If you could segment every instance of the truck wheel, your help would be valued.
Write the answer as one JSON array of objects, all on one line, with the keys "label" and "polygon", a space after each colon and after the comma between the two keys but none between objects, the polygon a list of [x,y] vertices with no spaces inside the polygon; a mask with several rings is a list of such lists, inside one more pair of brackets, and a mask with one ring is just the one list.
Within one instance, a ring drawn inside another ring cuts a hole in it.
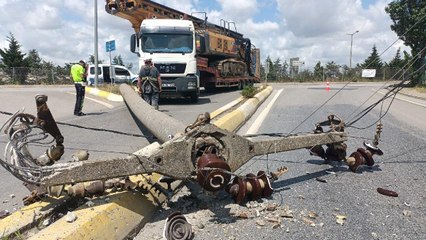
[{"label": "truck wheel", "polygon": [[238,85],[238,90],[242,90],[243,88],[243,80],[239,80]]},{"label": "truck wheel", "polygon": [[199,99],[199,95],[197,93],[193,93],[190,95],[190,99],[191,103],[197,103]]}]

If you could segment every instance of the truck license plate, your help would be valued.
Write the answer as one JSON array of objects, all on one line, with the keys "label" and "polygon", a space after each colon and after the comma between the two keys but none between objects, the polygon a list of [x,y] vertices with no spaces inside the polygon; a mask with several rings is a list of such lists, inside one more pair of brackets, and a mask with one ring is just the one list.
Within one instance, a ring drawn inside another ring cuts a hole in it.
[{"label": "truck license plate", "polygon": [[164,83],[163,82],[162,87],[173,87],[176,85],[173,83]]}]

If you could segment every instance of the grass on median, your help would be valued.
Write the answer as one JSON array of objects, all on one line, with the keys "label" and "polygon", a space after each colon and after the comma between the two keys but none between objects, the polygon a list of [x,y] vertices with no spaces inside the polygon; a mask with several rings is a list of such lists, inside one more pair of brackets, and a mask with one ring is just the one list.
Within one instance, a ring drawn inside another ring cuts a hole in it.
[{"label": "grass on median", "polygon": [[426,86],[418,86],[414,88],[415,90],[421,93],[426,93]]},{"label": "grass on median", "polygon": [[112,93],[116,94],[121,95],[119,88],[119,85],[115,84],[114,85],[110,84],[101,84],[103,85],[98,85],[99,90],[101,90]]}]

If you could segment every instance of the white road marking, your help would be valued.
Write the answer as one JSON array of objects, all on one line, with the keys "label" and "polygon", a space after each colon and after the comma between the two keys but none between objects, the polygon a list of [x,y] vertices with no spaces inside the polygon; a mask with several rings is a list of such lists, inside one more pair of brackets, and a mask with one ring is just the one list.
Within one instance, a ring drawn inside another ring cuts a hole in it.
[{"label": "white road marking", "polygon": [[[86,99],[93,101],[102,105],[110,109],[114,108],[114,106],[105,102],[95,99],[85,96],[85,100]],[[74,95],[76,95],[76,93],[68,92],[67,93]]]},{"label": "white road marking", "polygon": [[[416,105],[426,108],[426,105],[416,102],[409,100],[405,98],[401,97],[397,95],[396,96],[395,98],[399,100],[403,101]],[[378,91],[381,94],[385,95],[386,93],[381,92],[383,91]],[[374,88],[373,87],[373,91],[376,91]]]},{"label": "white road marking", "polygon": [[256,119],[254,122],[247,131],[246,134],[246,135],[253,134],[257,133],[257,132],[268,114],[272,107],[275,102],[281,93],[282,93],[283,89],[280,89],[274,96],[272,100],[260,114]]}]

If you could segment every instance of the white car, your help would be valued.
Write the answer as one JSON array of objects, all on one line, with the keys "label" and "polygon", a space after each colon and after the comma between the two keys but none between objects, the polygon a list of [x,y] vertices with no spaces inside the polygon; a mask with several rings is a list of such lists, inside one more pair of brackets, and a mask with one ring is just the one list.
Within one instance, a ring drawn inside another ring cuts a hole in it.
[{"label": "white car", "polygon": [[[134,84],[137,82],[138,76],[125,67],[120,65],[112,65],[111,70],[109,64],[98,64],[98,84],[109,83],[125,83]],[[87,77],[88,85],[94,85],[95,81],[95,65],[91,64],[90,63]]]}]

